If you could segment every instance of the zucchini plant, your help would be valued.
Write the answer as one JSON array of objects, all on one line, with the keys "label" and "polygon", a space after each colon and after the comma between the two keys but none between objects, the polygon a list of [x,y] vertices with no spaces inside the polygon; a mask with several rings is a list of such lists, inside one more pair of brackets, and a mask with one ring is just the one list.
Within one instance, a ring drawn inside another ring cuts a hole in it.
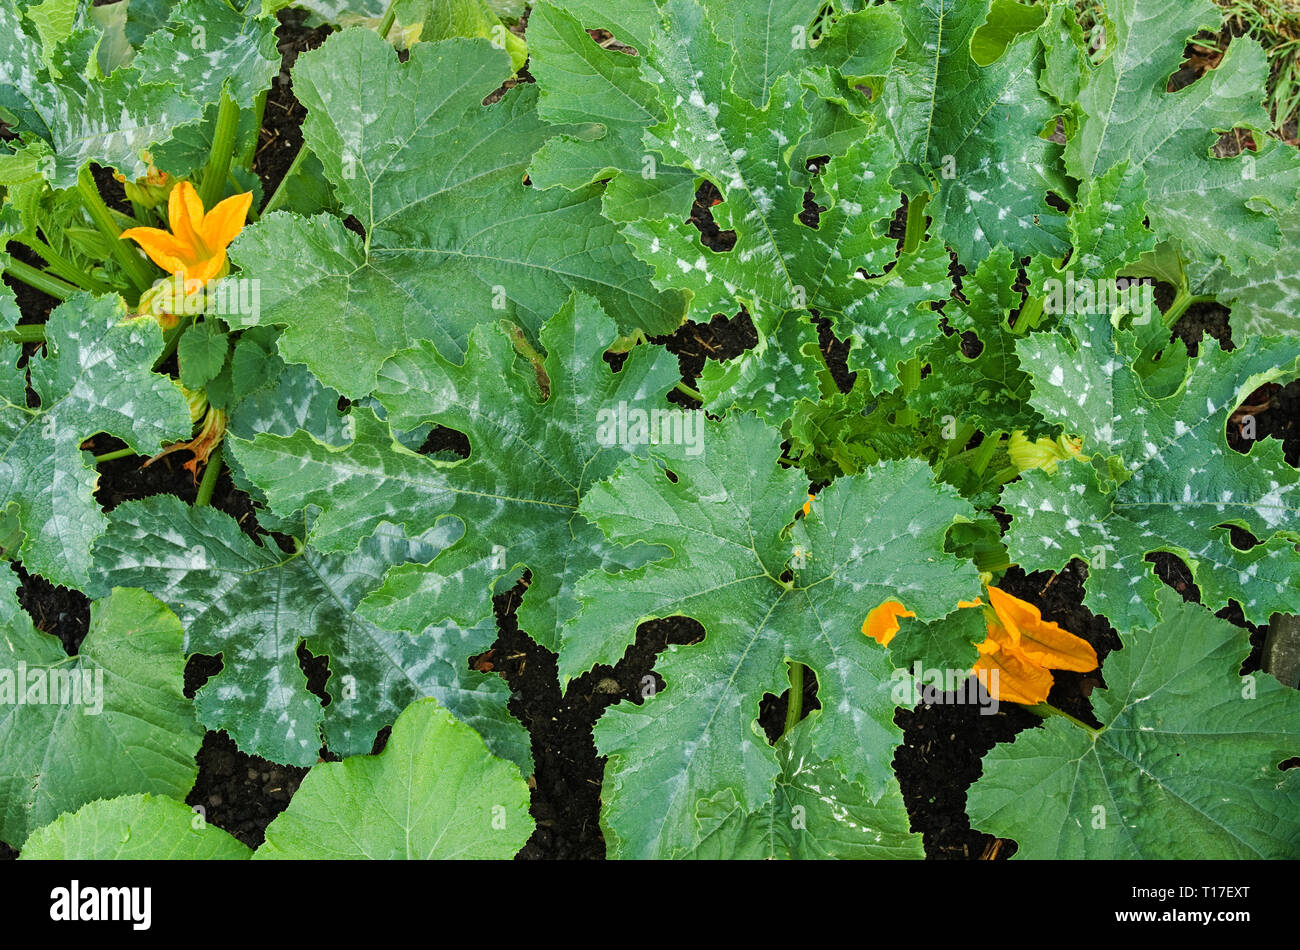
[{"label": "zucchini plant", "polygon": [[[560,688],[628,656],[646,622],[690,617],[703,637],[665,649],[637,697],[610,706],[593,728],[604,769],[599,822],[610,858],[915,858],[925,853],[895,768],[900,709],[926,700],[1031,710],[1037,723],[987,753],[966,805],[972,827],[1017,842],[1016,856],[1066,858],[1297,857],[1300,849],[1300,684],[1250,667],[1248,633],[1215,613],[1263,626],[1300,609],[1300,473],[1277,439],[1256,438],[1253,394],[1300,377],[1300,159],[1264,111],[1267,57],[1250,36],[1234,39],[1216,67],[1174,89],[1187,42],[1222,19],[1209,0],[1106,0],[1085,20],[1065,0],[793,0],[779,7],[745,0],[538,0],[519,23],[484,1],[305,6],[332,28],[291,70],[304,144],[282,180],[268,188],[254,159],[276,63],[274,3],[181,0],[161,19],[95,16],[84,3],[0,0],[0,186],[5,275],[56,299],[48,317],[8,285],[0,291],[0,551],[24,572],[0,582],[0,706],[0,839],[26,857],[511,857],[528,841],[533,744],[485,655],[499,635],[493,598],[515,589],[518,627],[555,656]],[[185,808],[203,731],[225,731],[242,752],[311,771],[255,850]],[[1116,631],[1118,650],[1055,622],[1002,586],[1008,570],[1057,571],[1084,565],[1083,605]],[[104,508],[94,494],[105,461],[181,451],[199,484],[193,503],[165,493]],[[20,609],[14,592],[29,574],[94,597],[90,632],[75,657]],[[754,344],[682,372],[673,340],[721,315],[751,330]],[[1217,304],[1232,340],[1184,344],[1186,321]],[[1183,560],[1200,598],[1187,604],[1159,580],[1153,557]],[[182,692],[186,657],[221,657],[190,701]],[[1097,688],[1063,709],[1060,670],[1089,675]],[[210,503],[223,475],[251,513],[238,520]],[[760,726],[764,698],[778,697],[782,728]],[[324,685],[308,681],[303,652],[328,664]],[[451,431],[461,452],[428,449]]]}]

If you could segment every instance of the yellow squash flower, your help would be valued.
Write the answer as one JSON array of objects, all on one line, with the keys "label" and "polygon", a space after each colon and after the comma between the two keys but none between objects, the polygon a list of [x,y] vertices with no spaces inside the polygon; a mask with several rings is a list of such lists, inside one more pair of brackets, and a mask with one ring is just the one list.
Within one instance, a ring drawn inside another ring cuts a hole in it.
[{"label": "yellow squash flower", "polygon": [[[988,619],[988,638],[978,646],[980,655],[973,671],[988,692],[998,699],[1030,705],[1045,702],[1054,682],[1050,669],[1088,672],[1098,667],[1097,653],[1086,641],[1066,631],[1056,623],[1043,620],[1039,608],[991,586],[988,590],[993,612]],[[996,669],[997,677],[989,676]]]},{"label": "yellow squash flower", "polygon": [[252,192],[226,198],[207,212],[191,182],[181,181],[171,189],[168,199],[168,215],[170,231],[146,227],[131,228],[123,232],[120,237],[136,241],[154,263],[173,275],[179,275],[186,285],[195,280],[201,287],[222,274],[227,266],[226,249],[243,228],[252,200]]},{"label": "yellow squash flower", "polygon": [[[1044,621],[1038,608],[995,587],[988,586],[990,608],[986,608],[987,636],[977,647],[979,656],[972,672],[996,700],[1035,705],[1045,701],[1054,682],[1051,670],[1058,669],[1085,672],[1098,668],[1097,656],[1091,645],[1052,622]],[[886,647],[899,630],[899,618],[916,616],[899,601],[889,600],[869,612],[862,629],[864,633]],[[982,606],[982,600],[958,602],[961,608]]]}]

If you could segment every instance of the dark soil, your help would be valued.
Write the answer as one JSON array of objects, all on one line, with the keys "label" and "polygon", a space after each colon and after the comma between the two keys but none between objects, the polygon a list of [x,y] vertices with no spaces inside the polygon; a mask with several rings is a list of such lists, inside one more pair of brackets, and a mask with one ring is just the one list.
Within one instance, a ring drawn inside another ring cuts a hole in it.
[{"label": "dark soil", "polygon": [[303,141],[301,126],[307,111],[298,101],[292,90],[291,70],[299,54],[320,46],[332,31],[327,25],[309,29],[304,24],[308,14],[306,10],[286,9],[277,14],[281,25],[277,30],[278,48],[282,56],[281,71],[269,90],[253,169],[261,181],[264,196],[271,196],[294,160]]}]

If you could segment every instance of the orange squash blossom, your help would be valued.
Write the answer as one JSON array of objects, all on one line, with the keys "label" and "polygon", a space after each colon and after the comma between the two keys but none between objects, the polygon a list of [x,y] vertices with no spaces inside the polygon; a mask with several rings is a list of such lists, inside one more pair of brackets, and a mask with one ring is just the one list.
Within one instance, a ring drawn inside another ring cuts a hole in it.
[{"label": "orange squash blossom", "polygon": [[[1033,705],[1045,702],[1054,681],[1050,670],[1057,669],[1085,672],[1098,668],[1097,656],[1091,645],[1052,622],[1043,620],[1038,608],[995,587],[988,586],[990,609],[986,609],[988,633],[985,640],[977,646],[979,656],[972,672],[997,700]],[[865,634],[886,647],[899,630],[899,618],[916,616],[899,601],[889,600],[869,612],[861,630]],[[960,602],[958,606],[964,608],[983,605],[979,599],[973,602]]]},{"label": "orange squash blossom", "polygon": [[188,286],[191,280],[204,285],[222,274],[227,265],[226,249],[243,228],[252,200],[251,192],[227,198],[206,212],[202,202],[191,182],[181,181],[172,188],[168,197],[168,218],[170,231],[147,227],[135,227],[122,232],[121,238],[134,240],[159,267],[172,274],[179,274]]}]

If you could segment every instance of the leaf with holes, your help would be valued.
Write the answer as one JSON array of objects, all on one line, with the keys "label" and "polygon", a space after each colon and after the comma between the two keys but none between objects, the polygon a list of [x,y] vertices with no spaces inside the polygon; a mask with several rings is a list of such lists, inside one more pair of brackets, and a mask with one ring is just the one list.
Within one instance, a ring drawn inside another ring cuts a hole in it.
[{"label": "leaf with holes", "polygon": [[38,403],[29,409],[23,372],[13,369],[22,352],[19,346],[0,340],[0,359],[6,368],[0,375],[0,507],[16,502],[20,524],[28,536],[17,554],[30,570],[61,584],[78,587],[90,580],[90,545],[104,531],[105,519],[92,495],[99,477],[88,455],[81,453],[81,442],[99,433],[114,435],[142,454],[156,453],[164,442],[187,438],[191,431],[190,413],[181,394],[168,378],[150,371],[164,344],[154,321],[128,320],[123,300],[115,295],[94,298],[80,293],[53,311],[46,326],[46,356],[33,358],[27,368]]},{"label": "leaf with holes", "polygon": [[[1097,179],[1123,161],[1145,173],[1153,231],[1161,239],[1178,239],[1194,258],[1209,266],[1221,260],[1231,271],[1245,270],[1252,260],[1268,260],[1281,244],[1278,215],[1296,203],[1300,160],[1295,151],[1265,135],[1272,123],[1261,104],[1268,68],[1264,51],[1252,37],[1239,37],[1230,44],[1219,65],[1185,88],[1167,94],[1166,82],[1182,60],[1185,43],[1201,29],[1220,30],[1223,12],[1207,0],[1104,0],[1108,30],[1105,60],[1086,74],[1078,94],[1079,128],[1066,147],[1064,164],[1071,175],[1082,182]],[[1223,159],[1211,153],[1220,134],[1238,128],[1252,130],[1258,150]]]},{"label": "leaf with holes", "polygon": [[[1054,474],[1034,469],[1004,491],[1003,504],[1014,519],[1007,538],[1011,558],[1029,570],[1061,568],[1074,556],[1089,563],[1085,603],[1123,633],[1155,624],[1158,581],[1145,555],[1159,550],[1174,553],[1188,563],[1206,606],[1216,611],[1232,599],[1240,603],[1247,620],[1263,624],[1274,610],[1286,612],[1295,607],[1295,578],[1299,569],[1300,472],[1285,463],[1281,446],[1271,439],[1252,444],[1246,456],[1230,449],[1224,436],[1229,416],[1249,393],[1271,379],[1294,377],[1300,370],[1300,341],[1254,338],[1230,353],[1205,340],[1182,385],[1166,396],[1152,396],[1134,367],[1135,339],[1128,331],[1114,331],[1103,318],[1073,345],[1057,334],[1037,334],[1018,344],[1021,363],[1032,371],[1036,391],[1031,400],[1047,421],[1083,438],[1082,452],[1123,480],[1120,484],[1099,484],[1101,473],[1082,461],[1063,462]],[[1229,525],[1247,529],[1262,543],[1241,551],[1230,539]]]},{"label": "leaf with holes", "polygon": [[898,5],[907,41],[886,81],[883,98],[885,118],[903,157],[925,185],[914,190],[936,193],[934,212],[946,241],[970,267],[1001,243],[1019,254],[1064,252],[1067,246],[1064,216],[1046,202],[1049,192],[1068,193],[1067,181],[1059,166],[1060,147],[1046,138],[1054,127],[1057,108],[1038,88],[1041,49],[1037,31],[1044,17],[1043,8],[998,0],[919,0]]},{"label": "leaf with holes", "polygon": [[[486,735],[495,750],[519,761],[529,762],[527,738],[504,707],[508,691],[502,679],[468,670],[468,658],[486,650],[497,634],[491,623],[465,630],[448,624],[417,637],[379,627],[356,614],[357,603],[380,583],[388,564],[432,558],[455,537],[444,525],[410,541],[387,525],[350,554],[321,554],[296,538],[297,553],[284,553],[269,538],[260,546],[247,537],[229,516],[208,508],[191,508],[172,496],[160,496],[122,505],[112,512],[110,529],[95,547],[96,586],[129,585],[147,588],[175,609],[186,626],[186,651],[222,656],[223,668],[195,694],[199,718],[207,728],[227,730],[241,750],[276,762],[300,766],[315,763],[322,744],[341,756],[369,751],[377,735],[411,700],[435,695]],[[311,693],[298,656],[301,647],[329,661],[328,706]]]},{"label": "leaf with holes", "polygon": [[[389,572],[385,584],[361,605],[362,614],[386,626],[418,632],[445,619],[471,627],[492,615],[491,594],[529,569],[533,578],[520,608],[520,625],[541,643],[554,648],[556,625],[573,612],[573,585],[592,568],[637,563],[646,556],[607,543],[577,512],[583,495],[630,453],[642,454],[651,438],[695,439],[703,416],[675,409],[663,399],[678,374],[673,358],[636,347],[616,373],[600,357],[618,331],[591,298],[574,297],[544,328],[540,337],[549,354],[536,365],[517,356],[509,332],[484,326],[474,331],[464,366],[443,359],[429,343],[398,355],[381,368],[377,398],[388,411],[388,423],[380,422],[369,410],[356,412],[356,441],[330,446],[301,431],[290,438],[262,435],[238,448],[247,472],[282,516],[309,505],[322,510],[309,540],[324,550],[349,550],[383,523],[401,524],[409,534],[455,525],[458,541],[436,556],[414,557]],[[422,456],[397,442],[388,424],[399,432],[436,423],[463,432],[470,442],[470,458],[448,462]],[[501,383],[484,388],[488,377]]]},{"label": "leaf with holes", "polygon": [[943,552],[945,533],[970,507],[949,488],[935,484],[929,468],[921,461],[886,462],[823,489],[806,517],[789,527],[808,494],[801,474],[778,466],[780,435],[749,415],[734,414],[724,424],[710,424],[700,455],[665,445],[646,459],[630,461],[584,497],[581,510],[617,543],[646,542],[669,547],[673,556],[617,575],[595,572],[577,587],[582,610],[563,631],[559,667],[563,680],[596,663],[616,663],[645,619],[683,615],[697,619],[706,631],[703,643],[672,650],[655,665],[667,686],[639,707],[615,706],[596,725],[597,747],[609,759],[603,820],[613,852],[625,857],[672,856],[700,847],[699,804],[729,793],[739,809],[755,813],[769,801],[781,767],[756,722],[763,693],[783,692],[788,661],[806,664],[818,675],[822,714],[808,742],[811,755],[833,763],[874,802],[896,786],[889,763],[902,735],[894,721],[896,681],[887,652],[861,633],[863,619],[876,604],[901,596],[923,621],[945,615],[958,600],[976,597],[980,583],[974,567]]}]

